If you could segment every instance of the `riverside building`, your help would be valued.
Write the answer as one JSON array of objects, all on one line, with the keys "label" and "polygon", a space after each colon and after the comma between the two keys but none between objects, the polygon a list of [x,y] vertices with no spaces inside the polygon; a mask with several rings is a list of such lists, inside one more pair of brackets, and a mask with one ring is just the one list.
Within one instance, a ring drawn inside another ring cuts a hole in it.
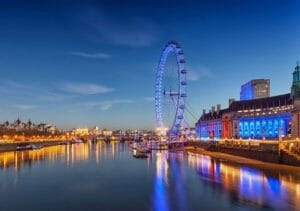
[{"label": "riverside building", "polygon": [[252,80],[246,83],[241,86],[240,99],[241,100],[249,100],[262,98],[266,98],[270,96],[270,80],[268,79],[254,79],[256,80]]},{"label": "riverside building", "polygon": [[207,113],[205,109],[196,124],[196,132],[198,137],[202,140],[216,140],[229,138],[258,139],[274,139],[290,137],[295,138],[300,138],[300,67],[298,63],[293,74],[293,81],[290,93],[269,97],[270,84],[270,80],[253,80],[243,85],[242,84],[240,95],[241,100],[237,101],[233,99],[229,99],[229,104],[227,109],[221,109],[220,105],[214,106]]}]

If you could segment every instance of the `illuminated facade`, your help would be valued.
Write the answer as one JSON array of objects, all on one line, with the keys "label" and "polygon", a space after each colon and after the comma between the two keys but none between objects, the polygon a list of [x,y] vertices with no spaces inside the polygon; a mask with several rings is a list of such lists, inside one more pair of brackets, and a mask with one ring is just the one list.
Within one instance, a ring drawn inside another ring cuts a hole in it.
[{"label": "illuminated facade", "polygon": [[106,136],[112,136],[113,135],[113,131],[105,129],[103,131],[103,135]]},{"label": "illuminated facade", "polygon": [[252,80],[246,83],[241,86],[240,99],[241,100],[249,100],[262,98],[266,98],[270,96],[270,80],[268,79],[254,79],[256,80]]},{"label": "illuminated facade", "polygon": [[225,111],[218,109],[221,107],[218,107],[216,112],[213,107],[212,111],[207,112],[209,113],[205,113],[205,110],[203,110],[203,113],[200,119],[196,125],[196,133],[199,137],[199,134],[201,134],[201,138],[205,140],[214,139],[220,139],[222,136],[222,113]]},{"label": "illuminated facade", "polygon": [[265,116],[261,116],[254,118],[248,117],[244,118],[244,117],[240,119],[239,124],[239,133],[240,137],[245,138],[256,138],[260,139],[264,137],[267,138],[279,138],[277,137],[282,136],[284,137],[291,133],[291,128],[289,127],[291,120],[291,114],[282,114],[280,115],[269,116],[263,117]]},{"label": "illuminated facade", "polygon": [[81,136],[85,135],[89,135],[89,129],[87,128],[76,128],[72,129],[72,134],[75,135],[81,135]]},{"label": "illuminated facade", "polygon": [[[196,128],[197,136],[202,140],[217,140],[221,138],[266,139],[276,139],[288,137],[300,138],[300,67],[298,63],[293,74],[293,82],[291,90],[291,93],[269,97],[255,97],[253,94],[248,96],[251,100],[245,100],[235,101],[230,98],[228,108],[221,110],[219,105],[216,110],[214,106],[208,113],[204,110],[200,118],[196,124]],[[241,90],[241,98],[246,97],[245,92],[242,97],[242,91]],[[244,86],[246,91],[249,84]]]}]

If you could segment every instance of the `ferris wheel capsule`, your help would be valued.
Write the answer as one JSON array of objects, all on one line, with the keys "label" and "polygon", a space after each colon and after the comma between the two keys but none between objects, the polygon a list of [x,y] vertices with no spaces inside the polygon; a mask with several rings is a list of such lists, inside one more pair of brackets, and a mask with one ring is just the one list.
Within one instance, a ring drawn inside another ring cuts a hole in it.
[{"label": "ferris wheel capsule", "polygon": [[186,69],[182,69],[184,70],[181,70],[182,75],[183,74],[187,74],[187,70]]}]

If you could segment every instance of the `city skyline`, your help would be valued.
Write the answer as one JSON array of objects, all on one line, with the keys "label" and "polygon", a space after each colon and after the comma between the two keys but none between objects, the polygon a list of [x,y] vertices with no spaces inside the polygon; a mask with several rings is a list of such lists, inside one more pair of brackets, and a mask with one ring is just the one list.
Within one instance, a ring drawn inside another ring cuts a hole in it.
[{"label": "city skyline", "polygon": [[76,127],[97,125],[113,129],[130,128],[151,129],[155,128],[154,93],[156,69],[162,48],[168,40],[174,39],[182,44],[186,56],[188,73],[188,100],[199,116],[201,111],[219,103],[224,107],[228,107],[228,98],[239,99],[239,86],[252,79],[263,78],[270,79],[271,89],[271,96],[289,92],[293,72],[296,62],[300,58],[297,47],[300,43],[300,30],[298,26],[300,16],[297,12],[300,7],[300,3],[296,1],[262,1],[258,4],[253,1],[221,1],[202,1],[198,3],[162,2],[151,2],[151,8],[144,3],[130,2],[121,2],[116,3],[88,1],[84,3],[63,1],[55,1],[43,3],[36,1],[10,1],[0,3],[2,10],[0,14],[1,31],[0,36],[1,51],[0,56],[1,77],[0,84],[1,121],[14,120],[19,116],[23,119],[31,119],[37,122],[45,120],[65,129]]}]

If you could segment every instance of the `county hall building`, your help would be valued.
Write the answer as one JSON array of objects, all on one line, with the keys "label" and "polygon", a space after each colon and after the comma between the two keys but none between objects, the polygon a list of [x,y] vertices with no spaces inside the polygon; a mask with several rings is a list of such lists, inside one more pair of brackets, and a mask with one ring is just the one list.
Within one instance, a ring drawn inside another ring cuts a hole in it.
[{"label": "county hall building", "polygon": [[225,109],[221,109],[220,105],[214,106],[207,113],[204,109],[200,118],[196,124],[196,132],[198,137],[202,140],[214,140],[230,138],[257,139],[275,139],[287,137],[300,138],[300,67],[298,63],[293,74],[293,81],[290,93],[270,97],[270,81],[265,79],[260,79],[252,80],[241,86],[240,100],[229,99],[229,106]]}]

